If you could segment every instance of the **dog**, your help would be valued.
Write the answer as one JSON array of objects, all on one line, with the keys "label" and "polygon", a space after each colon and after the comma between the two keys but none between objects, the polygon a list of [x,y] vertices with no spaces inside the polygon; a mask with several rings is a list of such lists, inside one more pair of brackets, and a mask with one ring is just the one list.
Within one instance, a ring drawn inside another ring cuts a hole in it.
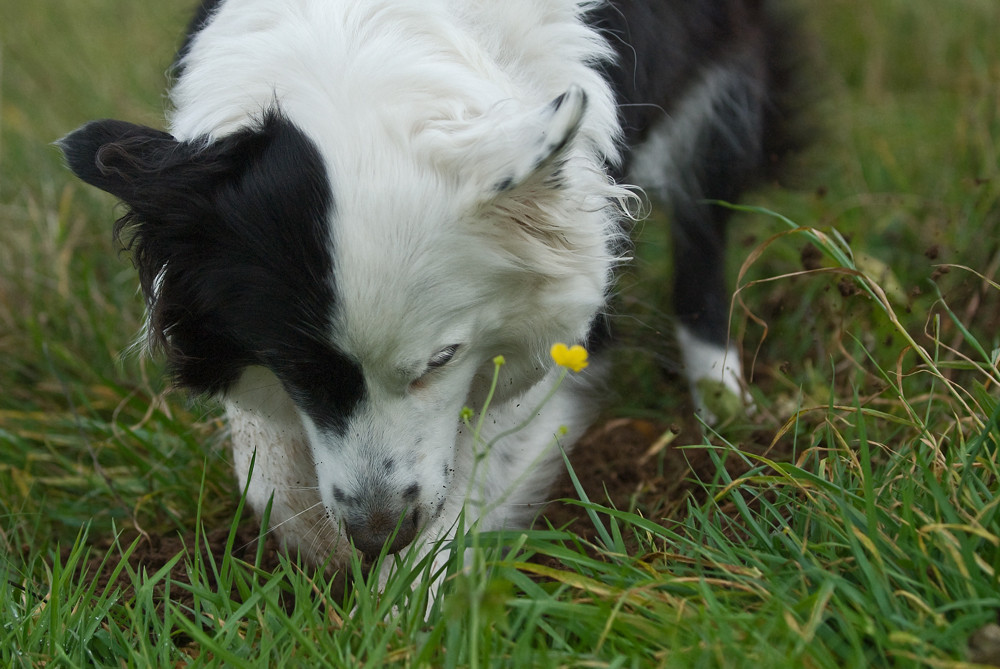
[{"label": "dog", "polygon": [[[284,545],[315,563],[343,565],[356,549],[367,558],[452,537],[459,516],[485,530],[528,523],[562,466],[561,454],[587,429],[599,405],[602,378],[607,374],[608,306],[616,269],[628,258],[628,235],[641,188],[668,204],[674,240],[675,306],[685,374],[704,415],[703,380],[712,380],[745,399],[737,347],[728,344],[728,298],[722,263],[727,209],[712,201],[733,201],[767,174],[783,149],[785,64],[781,23],[764,0],[208,0],[199,8],[176,59],[167,132],[116,120],[91,121],[59,142],[69,167],[82,180],[117,197],[127,207],[114,232],[133,257],[147,308],[145,344],[164,353],[176,385],[222,399],[231,433],[235,471],[251,506],[269,520]],[[591,365],[554,388],[562,372],[548,353],[556,342],[587,344]],[[459,417],[466,406],[482,415],[480,433]]]}]

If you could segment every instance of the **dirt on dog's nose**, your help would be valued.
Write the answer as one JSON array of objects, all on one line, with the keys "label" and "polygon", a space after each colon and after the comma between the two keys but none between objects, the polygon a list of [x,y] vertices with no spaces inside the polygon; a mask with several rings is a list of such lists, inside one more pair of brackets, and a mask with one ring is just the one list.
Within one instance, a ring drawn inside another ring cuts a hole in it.
[{"label": "dirt on dog's nose", "polygon": [[345,522],[346,529],[356,548],[369,558],[376,558],[387,543],[389,544],[386,550],[387,554],[395,554],[410,544],[416,536],[419,525],[419,513],[414,507],[394,511],[379,509],[360,514],[357,518]]}]

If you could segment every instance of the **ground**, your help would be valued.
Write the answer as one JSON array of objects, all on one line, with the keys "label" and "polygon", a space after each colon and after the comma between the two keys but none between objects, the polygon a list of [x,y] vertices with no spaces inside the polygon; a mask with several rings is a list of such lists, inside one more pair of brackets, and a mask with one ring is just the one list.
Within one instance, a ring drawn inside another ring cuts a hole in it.
[{"label": "ground", "polygon": [[[696,482],[711,480],[716,473],[706,448],[680,449],[677,444],[703,443],[699,425],[693,418],[680,425],[667,425],[636,418],[611,418],[599,421],[575,446],[571,455],[573,469],[588,499],[620,509],[641,509],[653,515],[673,515],[681,512],[688,497],[703,490]],[[597,542],[597,533],[584,509],[565,500],[578,500],[580,496],[567,472],[553,486],[550,502],[536,521],[535,527],[567,527],[586,541]],[[134,570],[153,574],[185,549],[192,552],[196,543],[193,534],[182,536],[176,533],[144,534],[128,561]],[[232,552],[237,558],[253,563],[257,549],[259,522],[249,518],[240,524],[232,545]],[[85,569],[96,577],[102,589],[112,576],[115,560],[101,567],[107,552],[114,549],[109,536],[100,536]],[[221,526],[199,541],[203,559],[213,559],[219,564],[228,544],[230,529]],[[277,542],[269,538],[262,554],[261,569],[273,570],[279,562]],[[172,583],[188,583],[185,561],[181,560],[171,569]],[[191,596],[182,589],[174,587],[170,598],[182,606],[192,606]],[[119,545],[126,546],[140,535],[133,527],[120,534]],[[118,576],[119,586],[126,590],[132,587],[127,571]],[[743,448],[764,452],[769,446],[763,441],[755,447],[750,439]],[[731,460],[727,467],[733,474],[746,466]]]},{"label": "ground", "polygon": [[[702,451],[695,451],[695,462],[685,462],[691,456],[668,446],[663,450],[664,474],[657,474],[657,468],[649,463],[656,460],[655,454],[646,455],[650,448],[668,428],[644,420],[612,419],[598,424],[577,444],[572,457],[574,468],[588,497],[595,502],[610,502],[618,508],[630,508],[635,502],[648,504],[654,495],[669,505],[681,502],[689,492],[692,472],[701,468]],[[149,534],[142,539],[128,561],[134,569],[154,573],[186,547],[193,550],[196,537],[173,534]],[[539,523],[540,527],[546,521],[557,527],[568,525],[584,538],[593,539],[594,530],[581,507],[560,502],[560,498],[579,499],[567,474],[553,488],[552,499]],[[241,524],[233,545],[236,555],[252,563],[257,544],[259,523],[249,520]],[[104,583],[109,579],[114,563],[99,569],[110,546],[110,537],[101,537],[86,568]],[[220,562],[229,537],[229,527],[224,527],[207,534],[207,552]],[[277,566],[277,543],[269,539],[261,567],[268,569]],[[172,569],[172,580],[184,583],[186,576],[183,559]],[[133,529],[124,532],[118,543],[126,545],[139,534]],[[130,587],[128,574],[123,572],[120,577],[122,587]],[[183,604],[187,602],[175,592],[173,598]]]}]

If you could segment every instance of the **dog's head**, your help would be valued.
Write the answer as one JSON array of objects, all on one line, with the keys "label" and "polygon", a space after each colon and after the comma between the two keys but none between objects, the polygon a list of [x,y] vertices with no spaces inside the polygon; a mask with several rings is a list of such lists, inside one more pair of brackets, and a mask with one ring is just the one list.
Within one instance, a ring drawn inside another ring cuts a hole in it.
[{"label": "dog's head", "polygon": [[256,380],[262,367],[294,403],[311,444],[322,501],[365,552],[377,551],[404,518],[392,550],[405,546],[421,526],[439,512],[450,491],[461,408],[478,406],[492,378],[494,355],[506,357],[495,402],[508,401],[538,381],[548,369],[547,351],[552,342],[581,340],[603,302],[611,272],[610,237],[614,234],[613,189],[577,135],[586,109],[586,95],[575,87],[545,106],[515,111],[501,106],[472,120],[428,122],[404,136],[377,133],[340,142],[336,133],[293,121],[294,116],[276,108],[248,126],[219,138],[181,141],[164,132],[117,121],[93,121],[59,142],[71,168],[81,179],[122,199],[128,210],[115,227],[136,262],[148,312],[147,343],[164,350],[178,385],[225,397],[235,391],[251,369]]}]

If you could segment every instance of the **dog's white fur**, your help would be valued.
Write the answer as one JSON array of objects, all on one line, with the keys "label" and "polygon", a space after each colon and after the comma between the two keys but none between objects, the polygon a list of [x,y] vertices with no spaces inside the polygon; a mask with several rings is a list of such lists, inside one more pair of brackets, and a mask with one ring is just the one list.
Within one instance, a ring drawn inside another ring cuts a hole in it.
[{"label": "dog's white fur", "polygon": [[[363,486],[373,464],[389,460],[401,464],[386,483],[392,491],[420,481],[420,506],[433,516],[423,530],[423,542],[446,535],[462,509],[485,530],[524,523],[536,510],[561,461],[555,442],[560,426],[567,425],[566,444],[576,439],[594,417],[588,381],[570,378],[527,427],[498,441],[477,465],[479,447],[457,420],[462,406],[481,407],[493,374],[493,356],[506,357],[486,422],[485,441],[527,420],[557,378],[548,350],[554,342],[583,342],[594,315],[605,302],[616,258],[612,250],[630,192],[610,182],[603,164],[617,160],[618,121],[611,90],[591,65],[610,56],[606,43],[579,18],[591,3],[560,0],[439,0],[360,2],[353,0],[228,0],[192,43],[172,95],[171,133],[179,139],[218,138],[246,125],[274,104],[318,146],[330,173],[337,211],[331,224],[338,309],[330,340],[361,363],[369,395],[341,436],[323,431],[298,409],[271,372],[251,367],[225,399],[240,485],[246,485],[252,455],[256,458],[247,501],[260,512],[272,497],[271,523],[283,540],[315,561],[343,562],[350,548],[339,528],[334,488],[353,490]],[[423,376],[425,364],[438,350],[458,342],[462,346],[452,362]],[[559,189],[546,182],[560,162]],[[565,102],[554,111],[551,102],[562,94]],[[506,179],[512,186],[498,193],[496,187]]]}]

